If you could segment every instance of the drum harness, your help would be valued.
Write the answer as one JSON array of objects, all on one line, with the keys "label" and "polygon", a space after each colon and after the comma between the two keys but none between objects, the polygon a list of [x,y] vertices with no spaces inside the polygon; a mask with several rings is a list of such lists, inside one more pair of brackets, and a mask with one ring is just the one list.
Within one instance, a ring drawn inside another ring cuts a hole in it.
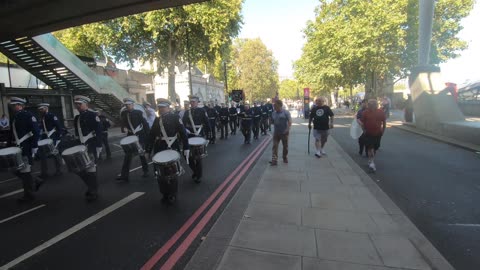
[{"label": "drum harness", "polygon": [[83,133],[80,122],[81,122],[80,119],[81,117],[80,114],[77,122],[77,126],[80,142],[84,145],[89,139],[94,137],[95,135],[93,131],[88,134],[87,136],[83,136]]},{"label": "drum harness", "polygon": [[23,137],[19,139],[16,129],[15,121],[14,120],[12,124],[13,128],[13,132],[15,140],[16,145],[19,147],[21,147],[21,143],[22,143],[29,138],[33,136],[33,133],[31,131],[23,136]]},{"label": "drum harness", "polygon": [[[47,136],[47,138],[49,138],[50,140],[50,138],[56,130],[55,126],[52,130],[48,131],[47,127],[46,126],[45,119],[43,116],[42,120],[43,128],[44,128],[44,132]],[[57,140],[56,144],[55,145],[55,149],[57,153],[53,153],[55,154],[58,154],[58,152],[57,148],[60,142],[60,140]]]},{"label": "drum harness", "polygon": [[168,136],[163,123],[162,116],[160,116],[159,119],[160,129],[162,133],[163,137],[162,135],[161,140],[164,140],[167,144],[168,149],[171,149],[171,147],[176,140],[177,138],[176,136],[172,137],[168,137]]},{"label": "drum harness", "polygon": [[[190,108],[189,113],[189,117],[191,125],[193,129],[195,135],[198,136],[199,136],[200,133],[203,127],[202,125],[195,125],[194,120],[193,122],[192,111]],[[198,127],[198,131],[197,129]]]},{"label": "drum harness", "polygon": [[[138,125],[135,129],[133,127],[130,116],[130,112],[127,112],[127,119],[131,132],[132,130],[133,135],[137,136],[136,133],[137,133],[142,130],[143,130],[143,124]],[[146,152],[144,150],[139,144],[139,154],[142,155]]]}]

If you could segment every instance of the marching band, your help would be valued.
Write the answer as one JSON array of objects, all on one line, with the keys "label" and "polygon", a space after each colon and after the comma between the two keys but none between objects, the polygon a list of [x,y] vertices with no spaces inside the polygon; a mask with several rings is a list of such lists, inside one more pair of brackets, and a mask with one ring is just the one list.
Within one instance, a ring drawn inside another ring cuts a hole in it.
[{"label": "marching band", "polygon": [[[149,111],[150,119],[146,120],[145,111],[140,111],[132,98],[125,98],[123,102],[124,107],[120,114],[122,133],[126,129],[127,135],[119,142],[125,154],[121,171],[117,177],[117,181],[128,182],[131,162],[134,156],[139,156],[143,171],[143,177],[148,177],[149,169],[148,159],[152,161],[154,175],[165,203],[174,203],[177,197],[178,185],[178,177],[185,172],[181,164],[182,155],[192,171],[192,178],[195,183],[200,183],[203,174],[202,159],[207,156],[207,145],[215,143],[215,134],[218,127],[221,131],[221,139],[227,139],[229,134],[228,127],[230,127],[230,135],[235,135],[238,126],[244,136],[244,144],[250,144],[252,133],[257,140],[260,129],[265,136],[271,112],[266,104],[255,103],[255,108],[250,108],[249,103],[241,103],[236,106],[232,103],[230,109],[223,102],[221,106],[210,104],[204,108],[198,106],[200,101],[197,96],[191,95],[188,103],[184,105],[184,110],[171,110],[172,103],[166,99],[157,99],[157,112],[153,119],[151,105],[145,106]],[[48,177],[48,160],[53,158],[55,166],[55,176],[60,175],[63,161],[69,171],[78,175],[86,185],[85,199],[90,202],[98,199],[97,164],[101,155],[103,145],[108,148],[108,130],[110,123],[100,112],[89,109],[90,98],[78,94],[73,101],[78,112],[74,119],[75,141],[61,152],[59,147],[66,133],[57,116],[49,111],[50,104],[44,103],[38,104],[39,120],[25,109],[26,99],[11,97],[10,105],[13,111],[12,130],[15,146],[0,149],[0,169],[9,169],[22,180],[24,194],[18,202],[29,202],[35,199],[35,193]],[[41,176],[35,179],[30,172],[35,157],[39,157],[41,164]],[[110,158],[110,151],[107,151],[107,158]]]}]

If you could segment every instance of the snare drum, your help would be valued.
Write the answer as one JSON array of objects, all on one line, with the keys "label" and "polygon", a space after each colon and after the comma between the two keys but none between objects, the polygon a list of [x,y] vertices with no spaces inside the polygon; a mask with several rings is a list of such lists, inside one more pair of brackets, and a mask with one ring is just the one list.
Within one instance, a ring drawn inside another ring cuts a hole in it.
[{"label": "snare drum", "polygon": [[41,151],[42,154],[46,156],[51,156],[49,155],[55,154],[56,150],[52,139],[44,139],[39,141],[38,142],[38,150]]},{"label": "snare drum", "polygon": [[22,152],[21,148],[17,147],[8,147],[10,148],[5,148],[0,150],[0,169],[13,169],[20,170],[24,168],[25,168],[25,163],[22,157]]},{"label": "snare drum", "polygon": [[159,176],[167,178],[171,178],[179,176],[183,174],[184,170],[180,163],[180,155],[177,151],[171,150],[164,150],[154,155],[152,159],[154,165],[155,173]]},{"label": "snare drum", "polygon": [[94,162],[89,157],[87,149],[85,145],[76,145],[78,146],[71,147],[67,149],[62,152],[62,156],[66,164],[69,171],[78,173],[94,166]]},{"label": "snare drum", "polygon": [[137,136],[133,135],[132,136],[128,136],[124,138],[120,141],[120,144],[126,154],[134,154],[136,155],[145,153],[139,142],[139,140]]},{"label": "snare drum", "polygon": [[206,149],[208,142],[207,140],[201,137],[193,137],[188,139],[188,140],[190,147],[190,156],[196,159],[201,159],[207,157],[207,151]]}]

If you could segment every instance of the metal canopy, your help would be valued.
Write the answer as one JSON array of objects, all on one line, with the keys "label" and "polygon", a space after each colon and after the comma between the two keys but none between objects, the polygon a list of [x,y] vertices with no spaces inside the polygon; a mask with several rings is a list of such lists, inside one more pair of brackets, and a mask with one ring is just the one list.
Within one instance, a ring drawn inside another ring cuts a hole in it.
[{"label": "metal canopy", "polygon": [[96,0],[83,0],[79,1],[63,0],[6,0],[0,2],[0,40],[7,40],[25,36],[33,36],[85,24],[139,13],[154,10],[196,3],[206,1],[204,0],[105,0],[100,1]]}]

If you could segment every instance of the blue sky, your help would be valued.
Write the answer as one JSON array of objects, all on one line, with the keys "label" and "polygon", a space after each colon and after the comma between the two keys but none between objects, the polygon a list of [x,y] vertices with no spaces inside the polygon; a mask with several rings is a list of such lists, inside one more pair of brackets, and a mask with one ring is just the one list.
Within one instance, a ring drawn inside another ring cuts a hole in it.
[{"label": "blue sky", "polygon": [[[279,62],[279,75],[283,78],[292,76],[292,62],[301,57],[301,49],[305,41],[304,41],[301,30],[305,27],[306,21],[314,19],[314,8],[318,5],[318,0],[278,0],[274,1],[270,0],[246,0],[243,7],[244,24],[240,36],[242,38],[253,38],[260,37],[267,47],[273,51],[274,56]],[[480,80],[480,69],[478,68],[480,57],[480,36],[477,29],[480,24],[480,4],[476,3],[475,7],[469,17],[465,18],[462,22],[464,29],[460,34],[461,38],[469,42],[469,49],[462,52],[462,56],[458,58],[441,65],[443,80],[453,82],[460,84],[468,80]]]}]

